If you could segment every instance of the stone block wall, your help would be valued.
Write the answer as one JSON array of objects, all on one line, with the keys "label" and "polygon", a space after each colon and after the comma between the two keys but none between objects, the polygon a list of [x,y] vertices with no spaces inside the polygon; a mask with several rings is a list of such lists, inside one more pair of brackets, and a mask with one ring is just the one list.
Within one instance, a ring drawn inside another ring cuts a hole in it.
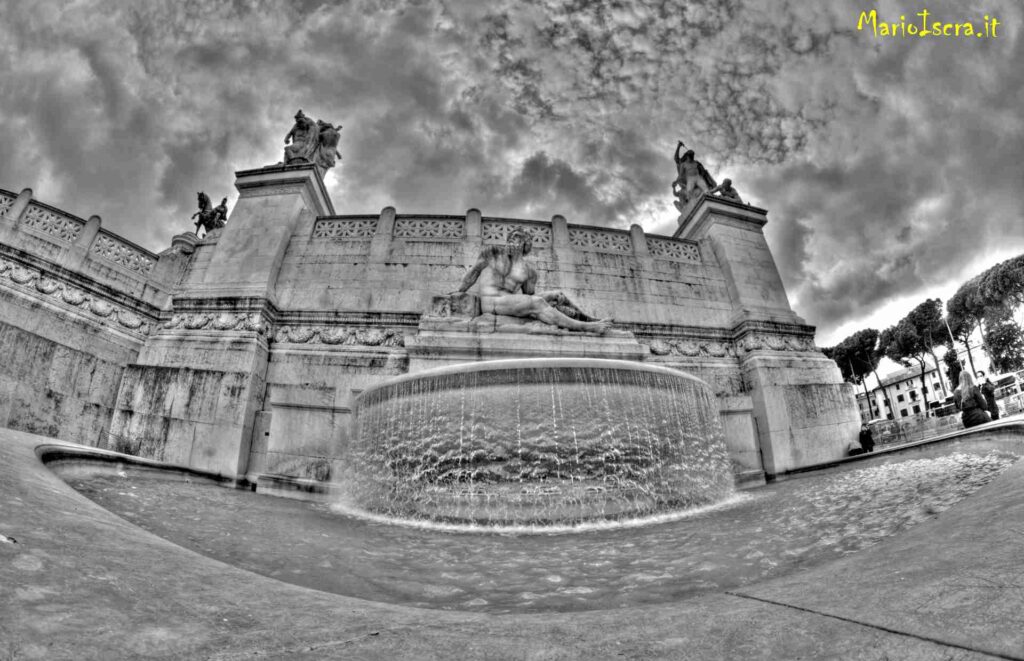
[{"label": "stone block wall", "polygon": [[[411,369],[425,369],[422,316],[434,296],[455,290],[484,247],[503,244],[515,228],[530,233],[541,289],[562,290],[592,314],[613,317],[629,338],[624,356],[680,369],[707,381],[719,397],[729,445],[738,473],[770,472],[837,457],[848,444],[847,398],[855,421],[853,398],[838,381],[838,370],[813,347],[813,329],[792,312],[761,231],[765,211],[711,200],[697,208],[675,237],[572,224],[559,215],[549,222],[486,217],[475,209],[459,216],[397,214],[391,207],[372,215],[338,216],[313,168],[284,166],[238,173],[239,200],[224,229],[201,240],[189,233],[175,238],[174,247],[156,255],[104,230],[98,217],[83,220],[34,200],[30,190],[17,195],[0,190],[0,304],[0,341],[27,350],[18,360],[0,368],[0,423],[253,480],[265,473],[320,480],[344,470],[338,463],[351,433],[353,399],[360,391]],[[435,362],[483,359],[477,355],[428,356]],[[432,348],[447,347],[435,332]]]},{"label": "stone block wall", "polygon": [[6,427],[94,446],[105,446],[116,395],[123,371],[122,365],[5,323],[0,323],[0,354],[5,358],[0,363],[0,426]]}]

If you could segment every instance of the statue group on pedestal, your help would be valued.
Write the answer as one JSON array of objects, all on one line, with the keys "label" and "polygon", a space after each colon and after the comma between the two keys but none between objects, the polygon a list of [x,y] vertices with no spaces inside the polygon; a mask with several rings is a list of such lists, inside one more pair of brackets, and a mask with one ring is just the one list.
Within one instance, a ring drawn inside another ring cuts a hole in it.
[{"label": "statue group on pedestal", "polygon": [[329,122],[311,119],[300,109],[295,116],[295,123],[285,138],[284,165],[311,163],[316,166],[321,175],[335,165],[340,156],[337,148],[340,138],[341,125],[335,126]]},{"label": "statue group on pedestal", "polygon": [[479,280],[478,294],[482,313],[538,320],[548,325],[569,330],[603,334],[612,327],[612,319],[597,319],[586,314],[563,293],[554,291],[536,291],[538,273],[526,257],[532,249],[532,240],[529,234],[516,228],[507,236],[507,246],[487,246],[480,254],[475,264],[462,280],[457,294],[463,294]]},{"label": "statue group on pedestal", "polygon": [[211,199],[201,190],[198,194],[198,205],[199,209],[191,218],[196,219],[195,226],[197,235],[201,228],[205,231],[207,235],[214,230],[218,230],[224,227],[227,219],[228,212],[226,204],[228,198],[223,198],[222,202],[216,207],[212,207]]},{"label": "statue group on pedestal", "polygon": [[695,200],[704,195],[710,195],[717,196],[737,202],[744,203],[733,185],[731,179],[725,178],[721,184],[717,184],[700,161],[696,160],[694,150],[688,149],[681,154],[685,146],[683,142],[679,140],[674,157],[677,170],[677,178],[672,183],[673,194],[678,198],[674,204],[681,213]]}]

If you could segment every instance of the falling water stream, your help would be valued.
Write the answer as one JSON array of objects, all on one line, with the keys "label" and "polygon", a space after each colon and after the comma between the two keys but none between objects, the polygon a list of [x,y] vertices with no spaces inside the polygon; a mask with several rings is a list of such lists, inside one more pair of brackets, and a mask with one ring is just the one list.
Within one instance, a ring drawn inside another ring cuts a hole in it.
[{"label": "falling water stream", "polygon": [[473,363],[407,375],[363,392],[356,401],[357,434],[345,458],[340,486],[346,500],[354,507],[375,515],[453,523],[476,523],[488,525],[561,524],[653,515],[716,503],[733,493],[733,478],[713,393],[704,382],[676,370],[622,361],[590,359],[523,359]]}]

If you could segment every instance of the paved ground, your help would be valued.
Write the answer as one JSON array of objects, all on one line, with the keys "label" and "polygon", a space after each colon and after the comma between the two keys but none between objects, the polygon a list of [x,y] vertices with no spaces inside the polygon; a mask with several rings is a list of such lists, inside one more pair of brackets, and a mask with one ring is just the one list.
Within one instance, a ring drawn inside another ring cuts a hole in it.
[{"label": "paved ground", "polygon": [[[900,536],[825,566],[736,590],[657,606],[593,612],[503,616],[403,608],[314,591],[255,575],[186,550],[143,531],[75,493],[37,459],[34,448],[51,440],[0,428],[0,659],[117,659],[142,658],[233,659],[578,659],[1024,659],[1024,460],[969,499]],[[1023,422],[1011,420],[953,435],[970,443],[970,438],[1017,437],[1024,433]]]}]

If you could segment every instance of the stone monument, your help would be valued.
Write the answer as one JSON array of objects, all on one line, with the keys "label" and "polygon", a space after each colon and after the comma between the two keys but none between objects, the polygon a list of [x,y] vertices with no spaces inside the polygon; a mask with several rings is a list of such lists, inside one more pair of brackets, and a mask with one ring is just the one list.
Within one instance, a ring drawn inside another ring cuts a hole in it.
[{"label": "stone monument", "polygon": [[[489,217],[474,209],[455,215],[400,213],[390,207],[371,214],[337,216],[322,177],[337,160],[338,128],[299,113],[287,137],[283,163],[235,173],[238,196],[229,222],[200,239],[190,232],[175,237],[170,248],[155,254],[103,228],[96,215],[87,220],[35,200],[32,191],[0,192],[0,340],[12,359],[0,364],[0,424],[214,472],[261,485],[321,484],[344,471],[357,397],[394,378],[455,365],[502,359],[616,359],[682,371],[703,381],[719,415],[732,471],[740,482],[842,457],[859,430],[859,417],[851,388],[813,342],[814,330],[793,312],[762,230],[768,214],[718,186],[690,151],[678,146],[675,192],[682,203],[679,228],[672,237],[647,234],[636,224],[625,230],[576,224],[557,214],[548,221]],[[203,202],[198,215],[226,216]]]},{"label": "stone monument", "polygon": [[305,115],[300,108],[295,116],[295,123],[285,138],[284,165],[290,165],[310,163],[315,165],[320,175],[324,176],[327,170],[333,167],[340,156],[337,150],[342,125],[335,126],[331,123],[320,120],[313,120]]}]

